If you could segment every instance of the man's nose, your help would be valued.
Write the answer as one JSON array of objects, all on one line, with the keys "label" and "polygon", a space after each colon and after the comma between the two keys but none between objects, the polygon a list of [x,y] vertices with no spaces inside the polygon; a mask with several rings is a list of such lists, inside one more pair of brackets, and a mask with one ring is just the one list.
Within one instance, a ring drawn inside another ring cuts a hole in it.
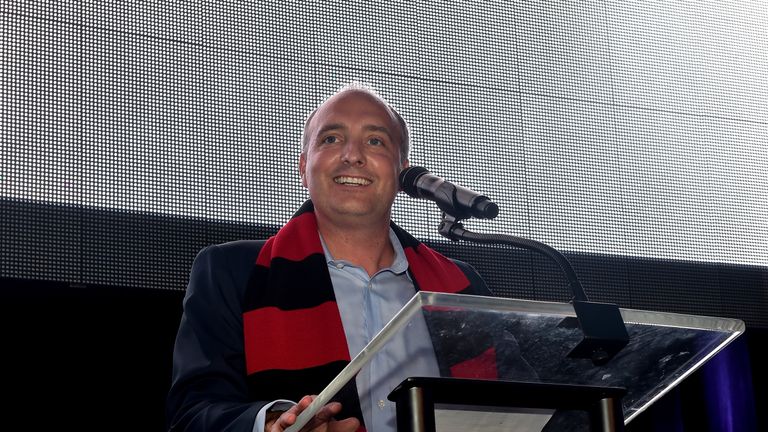
[{"label": "man's nose", "polygon": [[361,166],[365,164],[365,155],[363,147],[364,143],[358,139],[348,140],[344,146],[341,157],[342,157],[342,161],[346,164],[355,165]]}]

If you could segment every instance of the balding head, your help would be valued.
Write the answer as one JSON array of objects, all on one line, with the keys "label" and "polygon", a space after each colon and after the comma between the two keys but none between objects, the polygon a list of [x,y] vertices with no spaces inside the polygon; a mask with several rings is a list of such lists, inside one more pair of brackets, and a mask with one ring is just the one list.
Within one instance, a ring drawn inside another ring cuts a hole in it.
[{"label": "balding head", "polygon": [[324,101],[323,103],[310,113],[305,122],[302,138],[302,154],[306,153],[308,148],[310,138],[308,132],[312,121],[319,110],[328,103],[350,92],[361,93],[384,106],[391,116],[398,127],[396,133],[398,136],[398,142],[400,150],[400,160],[403,164],[408,158],[410,146],[410,134],[408,124],[395,108],[382,97],[371,87],[360,83],[354,82],[344,86]]}]

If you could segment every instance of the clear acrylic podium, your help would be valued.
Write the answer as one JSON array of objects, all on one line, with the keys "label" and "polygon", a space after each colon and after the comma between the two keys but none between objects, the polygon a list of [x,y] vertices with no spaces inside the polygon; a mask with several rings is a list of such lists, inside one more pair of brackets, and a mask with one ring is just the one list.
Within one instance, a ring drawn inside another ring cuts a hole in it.
[{"label": "clear acrylic podium", "polygon": [[[388,399],[397,401],[398,431],[497,431],[508,430],[539,431],[594,430],[595,421],[579,427],[586,417],[578,412],[594,402],[606,430],[619,430],[745,331],[742,320],[628,309],[619,309],[630,338],[628,344],[606,364],[596,365],[590,359],[569,357],[571,350],[582,341],[583,335],[571,304],[427,292],[418,292],[318,396],[288,431],[297,431],[359,373],[366,374],[371,367],[388,367],[387,386],[393,390]],[[387,364],[391,350],[408,353],[408,362]],[[619,422],[619,429],[611,429],[610,422]]]}]

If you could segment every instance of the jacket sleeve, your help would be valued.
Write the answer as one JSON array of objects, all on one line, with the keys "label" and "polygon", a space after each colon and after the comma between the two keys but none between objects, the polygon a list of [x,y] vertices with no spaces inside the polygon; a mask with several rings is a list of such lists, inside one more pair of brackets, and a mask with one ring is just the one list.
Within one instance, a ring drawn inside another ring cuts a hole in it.
[{"label": "jacket sleeve", "polygon": [[204,248],[195,258],[183,304],[183,312],[174,347],[172,380],[167,400],[166,413],[169,431],[252,431],[257,413],[267,402],[250,402],[246,376],[243,340],[242,301],[249,274],[262,243],[252,242],[237,242]]},{"label": "jacket sleeve", "polygon": [[485,281],[475,269],[474,267],[467,263],[456,259],[451,259],[462,271],[468,279],[470,283],[470,286],[468,290],[463,293],[467,294],[489,296],[493,296],[493,294],[488,287]]}]

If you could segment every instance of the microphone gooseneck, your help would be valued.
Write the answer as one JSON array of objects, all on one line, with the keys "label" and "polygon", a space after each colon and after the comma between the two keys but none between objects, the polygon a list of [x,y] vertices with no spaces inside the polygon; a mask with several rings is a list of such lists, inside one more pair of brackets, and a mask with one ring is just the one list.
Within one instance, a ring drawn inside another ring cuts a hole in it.
[{"label": "microphone gooseneck", "polygon": [[488,244],[503,244],[530,250],[543,255],[557,263],[566,278],[572,297],[571,301],[584,336],[583,340],[569,352],[569,357],[591,359],[595,365],[601,365],[606,363],[628,344],[629,337],[618,307],[613,304],[590,302],[572,266],[565,256],[555,249],[541,242],[505,234],[486,234],[470,232],[464,228],[460,221],[472,217],[491,219],[497,216],[499,210],[497,205],[485,196],[461,186],[455,185],[429,173],[425,168],[413,166],[402,170],[399,177],[401,190],[412,197],[433,200],[443,212],[443,217],[438,230],[440,234],[453,241],[462,240]]}]

